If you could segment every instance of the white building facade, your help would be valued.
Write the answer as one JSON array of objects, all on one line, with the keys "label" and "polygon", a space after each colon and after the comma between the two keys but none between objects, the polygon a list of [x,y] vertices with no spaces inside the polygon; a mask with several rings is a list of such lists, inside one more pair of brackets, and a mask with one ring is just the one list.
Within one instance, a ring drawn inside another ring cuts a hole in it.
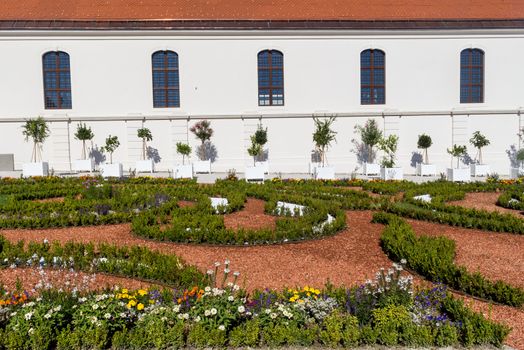
[{"label": "white building facade", "polygon": [[[48,120],[51,133],[43,148],[43,156],[56,171],[69,170],[73,160],[80,157],[81,143],[73,137],[79,121],[91,127],[95,135],[90,147],[99,148],[109,134],[118,136],[121,144],[112,158],[124,164],[124,169],[132,169],[141,155],[141,142],[135,131],[143,125],[151,130],[154,138],[150,145],[155,151],[156,170],[169,170],[182,161],[176,151],[176,142],[188,142],[195,150],[199,142],[188,129],[198,120],[209,119],[215,134],[211,140],[217,151],[211,170],[219,172],[234,169],[240,172],[253,161],[246,151],[250,144],[249,138],[259,123],[268,129],[268,157],[271,173],[307,173],[314,145],[312,139],[313,117],[336,116],[337,142],[328,150],[327,159],[339,174],[349,174],[362,168],[353,140],[358,138],[354,128],[372,118],[377,120],[385,135],[399,135],[397,162],[406,174],[415,173],[418,135],[425,133],[432,137],[433,144],[429,151],[430,160],[441,173],[451,164],[451,156],[445,151],[454,144],[467,145],[470,157],[475,158],[476,150],[468,143],[472,133],[478,130],[492,142],[483,151],[484,162],[490,165],[493,172],[507,175],[516,149],[520,148],[519,132],[524,125],[524,28],[519,21],[512,24],[495,24],[487,28],[479,22],[458,29],[434,24],[418,28],[337,28],[236,28],[137,28],[113,29],[28,27],[30,28],[0,28],[0,154],[14,154],[16,170],[31,158],[32,145],[24,140],[21,127],[26,119],[41,116]],[[43,56],[49,52],[66,52],[70,61],[71,106],[66,108],[45,108]],[[155,108],[153,98],[152,54],[159,51],[172,51],[178,55],[179,107]],[[257,56],[263,50],[277,50],[283,57],[283,105],[260,105]],[[362,102],[362,68],[361,55],[366,49],[384,52],[385,98],[375,105]],[[461,52],[473,49],[483,53],[481,101],[461,103]]]}]

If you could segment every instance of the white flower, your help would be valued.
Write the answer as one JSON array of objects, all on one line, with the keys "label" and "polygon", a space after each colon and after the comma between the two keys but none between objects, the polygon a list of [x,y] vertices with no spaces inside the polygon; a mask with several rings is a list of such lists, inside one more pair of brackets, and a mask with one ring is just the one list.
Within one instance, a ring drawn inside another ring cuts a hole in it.
[{"label": "white flower", "polygon": [[209,310],[205,310],[204,315],[207,317],[211,315],[211,311]]},{"label": "white flower", "polygon": [[228,299],[228,301],[233,302],[234,301],[234,297],[233,296],[229,296]]},{"label": "white flower", "polygon": [[178,313],[180,310],[180,305],[176,305],[173,307],[173,311],[176,313]]},{"label": "white flower", "polygon": [[277,314],[275,313],[271,313],[270,315],[271,319],[275,319],[277,316]]},{"label": "white flower", "polygon": [[230,263],[230,262],[227,258],[224,263],[226,264],[224,265],[229,265]]},{"label": "white flower", "polygon": [[233,285],[233,283],[232,282],[228,282],[227,285],[228,287],[232,287]]},{"label": "white flower", "polygon": [[111,318],[111,314],[110,313],[106,313],[104,316],[104,318],[109,319]]},{"label": "white flower", "polygon": [[238,277],[240,274],[240,272],[236,271],[232,274],[236,277]]},{"label": "white flower", "polygon": [[265,309],[265,313],[268,314],[272,313],[271,312],[271,309]]},{"label": "white flower", "polygon": [[92,307],[93,310],[97,310],[99,307],[99,305],[97,304],[93,304]]},{"label": "white flower", "polygon": [[226,274],[230,273],[230,269],[226,268],[225,270],[224,268],[224,273]]},{"label": "white flower", "polygon": [[51,314],[50,313],[46,313],[44,316],[44,318],[48,319],[51,318]]},{"label": "white flower", "polygon": [[234,291],[237,291],[241,288],[237,285],[234,285],[233,288]]},{"label": "white flower", "polygon": [[52,310],[55,312],[57,312],[61,310],[61,305],[59,305]]},{"label": "white flower", "polygon": [[225,331],[225,326],[224,325],[220,325],[218,328],[219,330],[224,331]]},{"label": "white flower", "polygon": [[214,315],[218,314],[217,313],[217,309],[216,308],[212,308],[211,310],[211,314]]},{"label": "white flower", "polygon": [[28,334],[31,335],[34,333],[34,329],[32,328],[31,327],[28,331]]},{"label": "white flower", "polygon": [[183,315],[182,313],[183,318],[187,320],[188,318],[189,320],[189,314],[188,313],[184,313]]},{"label": "white flower", "polygon": [[48,244],[49,242],[47,238],[44,238],[43,242],[44,244]]},{"label": "white flower", "polygon": [[244,313],[245,311],[245,307],[241,305],[241,306],[238,307],[238,312],[240,313]]},{"label": "white flower", "polygon": [[207,274],[209,275],[213,275],[214,273],[214,271],[212,270],[207,270]]},{"label": "white flower", "polygon": [[126,314],[125,313],[121,313],[118,315],[122,318],[125,318],[126,316]]},{"label": "white flower", "polygon": [[219,262],[215,262],[214,265],[215,267],[219,267],[220,265],[220,263]]},{"label": "white flower", "polygon": [[400,263],[404,265],[405,264],[407,263],[406,259],[401,259]]},{"label": "white flower", "polygon": [[207,286],[206,286],[204,290],[206,291],[204,292],[210,292],[211,291],[211,287]]},{"label": "white flower", "polygon": [[28,312],[30,313],[26,313],[24,316],[25,320],[30,320],[32,318],[33,314],[33,312]]}]

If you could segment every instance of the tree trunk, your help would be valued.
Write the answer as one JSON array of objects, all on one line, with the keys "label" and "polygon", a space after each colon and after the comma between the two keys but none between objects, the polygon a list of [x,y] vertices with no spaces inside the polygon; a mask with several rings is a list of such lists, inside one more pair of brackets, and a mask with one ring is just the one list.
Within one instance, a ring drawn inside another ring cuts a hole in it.
[{"label": "tree trunk", "polygon": [[82,149],[82,153],[81,157],[83,157],[80,159],[85,160],[86,158],[86,145],[85,140],[82,140],[83,144]]},{"label": "tree trunk", "polygon": [[479,164],[483,164],[482,158],[482,154],[480,146],[478,149],[479,157]]},{"label": "tree trunk", "polygon": [[425,164],[429,164],[428,157],[428,150],[426,147],[425,152]]},{"label": "tree trunk", "polygon": [[143,150],[142,148],[143,153],[142,156],[143,160],[146,160],[147,144],[146,140],[144,137],[142,141],[143,143]]}]

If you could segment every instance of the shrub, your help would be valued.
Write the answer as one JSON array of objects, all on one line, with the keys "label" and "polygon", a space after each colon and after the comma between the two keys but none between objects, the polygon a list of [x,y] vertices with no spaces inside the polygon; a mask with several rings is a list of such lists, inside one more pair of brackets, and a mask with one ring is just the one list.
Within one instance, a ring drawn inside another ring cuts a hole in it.
[{"label": "shrub", "polygon": [[77,126],[77,129],[74,135],[76,139],[82,141],[82,150],[81,159],[87,159],[86,141],[92,140],[94,138],[94,134],[89,126],[88,128],[86,124],[79,123]]},{"label": "shrub", "polygon": [[41,161],[41,147],[46,138],[49,136],[49,128],[46,121],[43,117],[37,117],[39,118],[27,120],[23,127],[23,131],[22,132],[25,137],[26,142],[31,138],[33,142],[33,148],[31,161],[36,162]]},{"label": "shrub", "polygon": [[429,164],[428,155],[428,150],[432,145],[432,140],[430,136],[425,134],[422,134],[418,136],[417,147],[424,150],[424,162],[425,164]]},{"label": "shrub", "polygon": [[114,152],[120,145],[120,143],[117,136],[113,136],[109,135],[105,140],[105,144],[101,149],[102,152],[106,152],[110,154],[110,164],[112,164],[112,156]]}]

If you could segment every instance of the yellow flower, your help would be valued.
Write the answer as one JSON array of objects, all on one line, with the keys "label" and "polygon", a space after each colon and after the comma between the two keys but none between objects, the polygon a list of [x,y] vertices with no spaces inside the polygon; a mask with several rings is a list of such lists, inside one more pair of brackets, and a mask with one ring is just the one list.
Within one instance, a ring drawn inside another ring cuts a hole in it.
[{"label": "yellow flower", "polygon": [[128,306],[129,305],[132,307],[136,305],[137,304],[135,300],[131,300],[128,302]]},{"label": "yellow flower", "polygon": [[140,302],[137,306],[137,310],[141,311],[142,310],[144,309],[144,305],[141,303]]},{"label": "yellow flower", "polygon": [[128,293],[128,289],[122,289],[122,294],[127,294]]},{"label": "yellow flower", "polygon": [[143,296],[147,294],[148,292],[146,290],[140,289],[139,291],[138,289],[138,294],[141,296]]}]

